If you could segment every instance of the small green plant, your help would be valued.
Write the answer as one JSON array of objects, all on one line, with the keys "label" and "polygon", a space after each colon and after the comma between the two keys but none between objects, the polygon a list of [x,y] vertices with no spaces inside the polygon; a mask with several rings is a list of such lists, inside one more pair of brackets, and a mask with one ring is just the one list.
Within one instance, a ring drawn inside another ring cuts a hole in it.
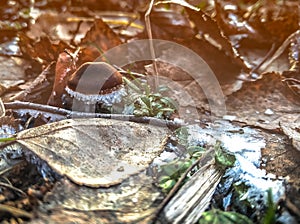
[{"label": "small green plant", "polygon": [[138,79],[130,80],[124,77],[124,81],[127,85],[128,92],[128,96],[125,100],[127,106],[125,109],[126,113],[131,113],[137,116],[147,116],[161,118],[170,118],[171,115],[177,111],[178,105],[174,100],[169,97],[162,95],[169,90],[166,86],[159,86],[155,92],[151,88],[149,84]]},{"label": "small green plant", "polygon": [[[206,150],[207,149],[203,147],[198,145],[190,145],[188,142],[188,135],[189,135],[187,127],[181,127],[175,131],[176,136],[179,144],[186,148],[188,154],[188,158],[182,159],[177,159],[161,166],[159,174],[159,185],[164,192],[169,192],[173,187],[179,179],[192,164],[202,157]],[[216,163],[221,169],[225,169],[234,165],[235,161],[235,156],[225,151],[221,146],[221,142],[217,141],[215,147],[214,145],[215,151],[215,159]],[[189,175],[190,177],[196,170],[192,170]],[[188,179],[188,176],[184,181],[185,183]]]},{"label": "small green plant", "polygon": [[189,144],[189,139],[188,141],[189,134],[188,127],[183,126],[175,130],[175,135],[178,143],[187,149],[188,154],[192,157],[196,157],[198,158],[206,151],[205,146],[195,145],[193,145]]},{"label": "small green plant", "polygon": [[[186,171],[188,169],[192,166],[192,164],[200,158],[206,150],[204,147],[195,145],[189,145],[188,140],[189,133],[188,131],[188,127],[182,127],[175,130],[175,135],[178,143],[187,150],[187,158],[181,159],[177,159],[170,162],[161,166],[160,165],[159,178],[159,185],[162,189],[166,193],[170,191],[179,179]],[[188,175],[192,175],[195,171],[196,170],[192,170]],[[186,182],[189,178],[188,177],[182,182]]]},{"label": "small green plant", "polygon": [[188,135],[189,137],[188,127],[182,126],[184,127],[181,127],[175,130],[175,135],[179,144],[183,145],[184,147],[188,147]]},{"label": "small green plant", "polygon": [[232,200],[232,208],[245,214],[249,211],[253,211],[253,206],[248,196],[249,196],[249,192],[250,186],[249,186],[244,182],[237,182],[232,185],[233,189]]},{"label": "small green plant", "polygon": [[253,224],[253,222],[247,217],[246,216],[236,212],[225,212],[218,209],[213,209],[203,213],[202,216],[199,221],[199,224],[240,224],[238,223],[245,224]]},{"label": "small green plant", "polygon": [[[177,159],[173,161],[163,165],[160,167],[159,188],[160,186],[165,193],[166,193],[170,191],[179,179],[186,171],[186,170],[190,168],[195,161],[203,155],[202,147],[201,150],[199,147],[199,151],[195,150],[194,151],[190,156],[189,158],[183,159]],[[184,184],[189,178],[188,176],[183,183]],[[191,176],[195,171],[191,170]]]},{"label": "small green plant", "polygon": [[265,213],[262,219],[261,224],[275,224],[276,222],[276,204],[274,202],[273,198],[272,189],[269,189],[267,192],[267,208]]},{"label": "small green plant", "polygon": [[217,141],[217,142],[215,146],[215,159],[216,163],[221,169],[225,169],[229,167],[233,167],[236,160],[235,156],[224,150],[222,146],[220,141]]}]

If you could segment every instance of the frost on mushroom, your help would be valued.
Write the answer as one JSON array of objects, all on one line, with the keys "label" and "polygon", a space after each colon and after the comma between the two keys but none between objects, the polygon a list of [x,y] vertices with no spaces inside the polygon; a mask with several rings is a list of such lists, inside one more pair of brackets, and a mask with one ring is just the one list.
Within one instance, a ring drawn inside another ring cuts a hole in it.
[{"label": "frost on mushroom", "polygon": [[[82,106],[86,105],[86,106],[98,104],[105,106],[110,106],[113,104],[121,102],[122,98],[126,93],[123,83],[122,76],[117,70],[110,65],[106,63],[102,62],[88,62],[79,67],[77,71],[73,73],[67,83],[66,90],[68,94],[72,99],[72,101],[78,103]],[[87,111],[87,108],[79,108],[79,110]]]}]

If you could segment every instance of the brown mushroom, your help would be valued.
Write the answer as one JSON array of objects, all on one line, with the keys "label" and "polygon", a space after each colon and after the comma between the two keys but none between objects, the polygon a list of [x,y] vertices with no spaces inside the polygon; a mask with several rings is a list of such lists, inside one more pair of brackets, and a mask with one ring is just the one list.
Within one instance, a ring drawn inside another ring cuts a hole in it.
[{"label": "brown mushroom", "polygon": [[[104,62],[87,62],[80,66],[71,76],[67,82],[66,87],[66,92],[71,98],[74,105],[74,101],[80,102],[80,105],[91,105],[100,104],[106,106],[110,106],[113,104],[121,102],[122,97],[126,95],[126,92],[124,88],[122,76],[115,68],[108,64]],[[87,109],[79,108],[79,110],[83,111],[87,111]]]}]

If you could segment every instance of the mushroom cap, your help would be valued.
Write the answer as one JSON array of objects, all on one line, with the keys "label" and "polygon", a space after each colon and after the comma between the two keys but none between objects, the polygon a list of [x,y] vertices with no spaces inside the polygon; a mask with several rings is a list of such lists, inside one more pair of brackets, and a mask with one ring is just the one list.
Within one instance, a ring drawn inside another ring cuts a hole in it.
[{"label": "mushroom cap", "polygon": [[80,101],[84,101],[88,104],[93,104],[98,102],[110,105],[114,103],[120,102],[122,96],[126,95],[126,92],[123,86],[122,76],[115,68],[108,64],[104,62],[87,62],[80,66],[71,76],[67,83],[66,90],[70,95]]}]

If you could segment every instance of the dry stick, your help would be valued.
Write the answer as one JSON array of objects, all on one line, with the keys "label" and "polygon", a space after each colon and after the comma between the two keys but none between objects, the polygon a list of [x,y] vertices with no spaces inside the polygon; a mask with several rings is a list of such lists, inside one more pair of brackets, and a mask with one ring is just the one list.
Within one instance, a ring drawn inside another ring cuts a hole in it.
[{"label": "dry stick", "polygon": [[24,196],[27,196],[26,193],[19,189],[9,184],[2,182],[0,182],[0,187],[3,187],[8,188],[21,194]]},{"label": "dry stick", "polygon": [[155,0],[151,0],[149,7],[145,14],[145,19],[146,29],[148,36],[149,40],[149,44],[151,57],[153,59],[154,71],[154,77],[155,75],[154,83],[154,87],[157,88],[158,86],[158,72],[156,60],[155,49],[154,51],[153,40],[152,31],[151,27],[150,14],[152,10],[154,3]]},{"label": "dry stick", "polygon": [[6,116],[5,115],[5,109],[4,104],[1,98],[0,99],[0,117]]},{"label": "dry stick", "polygon": [[249,73],[252,74],[254,74],[258,72],[258,71],[262,66],[275,52],[275,43],[273,43],[270,50],[267,53],[263,58],[257,65],[253,67]]},{"label": "dry stick", "polygon": [[[175,194],[179,189],[180,188],[182,183],[185,179],[190,171],[199,164],[200,164],[201,161],[206,159],[207,158],[203,155],[197,159],[182,175],[171,190],[161,203],[159,205],[157,209],[152,215],[153,217],[154,215],[152,222],[153,224],[156,220],[157,221],[159,215],[162,211],[163,209]],[[206,152],[206,155],[208,155],[215,150],[213,149],[211,149]],[[207,166],[213,165],[211,163],[205,165],[205,166],[209,167]]]},{"label": "dry stick", "polygon": [[300,209],[294,204],[289,200],[291,199],[286,198],[285,201],[285,206],[295,214],[299,217],[300,215]]},{"label": "dry stick", "polygon": [[282,80],[284,82],[288,81],[292,81],[298,84],[300,84],[300,80],[293,78],[286,78]]},{"label": "dry stick", "polygon": [[29,110],[28,112],[32,111],[34,113],[42,113],[46,114],[50,117],[54,115],[58,116],[62,116],[61,119],[80,118],[102,118],[119,120],[126,121],[130,121],[138,123],[145,123],[157,126],[161,126],[163,127],[167,126],[168,128],[175,129],[181,127],[183,123],[167,120],[160,119],[152,117],[137,117],[133,115],[114,114],[94,113],[90,113],[74,111],[70,111],[65,109],[60,108],[51,106],[27,102],[15,101],[17,102],[4,103],[5,108],[15,110],[25,110],[23,111]]},{"label": "dry stick", "polygon": [[33,215],[23,210],[12,206],[1,204],[0,205],[0,211],[5,212],[7,212],[11,214],[16,217],[25,217],[30,219],[33,218]]},{"label": "dry stick", "polygon": [[67,117],[70,113],[70,111],[60,108],[52,106],[39,104],[28,102],[16,101],[14,102],[4,103],[5,109],[19,110],[22,109],[36,110],[37,111],[49,113],[63,116],[67,118]]},{"label": "dry stick", "polygon": [[281,82],[285,82],[287,86],[292,93],[297,96],[299,96],[299,92],[298,91],[293,89],[292,87],[294,86],[295,88],[295,85],[290,85],[286,82],[295,82],[296,84],[300,84],[300,80],[293,78],[286,78],[281,80],[283,81]]},{"label": "dry stick", "polygon": [[[17,166],[22,165],[27,163],[23,160],[22,160],[18,162],[13,164],[13,165],[0,171],[0,177],[4,175],[6,173],[12,170]],[[0,150],[2,150],[5,146],[10,145],[11,145],[11,142],[6,142],[8,143],[2,144],[0,146]]]},{"label": "dry stick", "polygon": [[277,49],[272,55],[273,56],[267,59],[269,60],[264,61],[260,66],[259,71],[260,69],[262,73],[263,72],[269,67],[271,63],[277,59],[285,50],[290,44],[293,39],[298,37],[296,36],[300,34],[300,30],[297,30],[297,31],[293,33],[288,37],[287,38]]}]

